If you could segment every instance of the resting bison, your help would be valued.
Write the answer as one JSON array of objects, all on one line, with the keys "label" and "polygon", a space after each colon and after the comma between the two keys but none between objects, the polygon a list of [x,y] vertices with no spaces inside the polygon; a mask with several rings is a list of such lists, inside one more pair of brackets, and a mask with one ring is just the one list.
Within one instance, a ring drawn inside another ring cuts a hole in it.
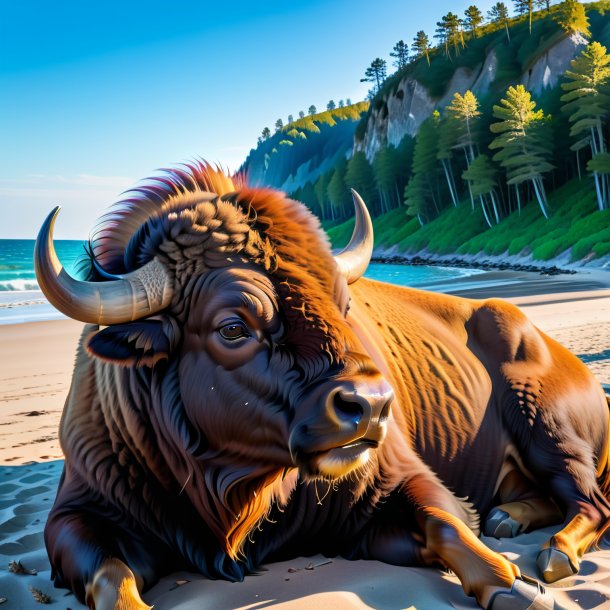
[{"label": "resting bison", "polygon": [[372,227],[364,204],[355,192],[356,226],[350,245],[334,258],[316,219],[302,205],[277,192],[234,184],[217,170],[202,164],[166,174],[139,188],[101,218],[91,237],[88,281],[76,281],[59,265],[51,234],[57,210],[44,222],[36,246],[37,277],[50,302],[69,316],[86,323],[59,432],[66,465],[44,535],[56,584],[69,587],[92,608],[147,608],[138,594],[171,570],[187,568],[215,578],[238,580],[264,561],[317,552],[405,565],[443,564],[453,570],[482,607],[495,610],[557,607],[549,593],[477,539],[479,514],[487,531],[501,537],[562,520],[565,527],[542,548],[538,562],[544,579],[551,581],[577,571],[580,558],[602,533],[609,516],[608,404],[600,387],[577,358],[535,328],[517,308],[498,300],[476,301],[361,280],[372,251]]}]

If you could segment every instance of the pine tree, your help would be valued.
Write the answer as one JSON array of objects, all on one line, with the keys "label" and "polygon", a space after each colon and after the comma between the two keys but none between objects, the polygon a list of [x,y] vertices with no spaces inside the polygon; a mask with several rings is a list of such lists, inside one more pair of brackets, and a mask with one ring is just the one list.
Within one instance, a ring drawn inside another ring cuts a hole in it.
[{"label": "pine tree", "polygon": [[405,203],[407,207],[407,213],[412,216],[416,216],[422,226],[436,215],[439,211],[437,171],[438,136],[438,121],[434,116],[421,123],[416,139],[413,158],[412,175],[405,189]]},{"label": "pine tree", "polygon": [[348,188],[352,188],[357,191],[368,205],[370,210],[377,212],[377,198],[375,194],[375,182],[372,168],[363,151],[357,151],[348,162],[345,177],[345,182]]},{"label": "pine tree", "polygon": [[[461,126],[458,120],[451,116],[446,116],[439,122],[438,129],[438,145],[437,158],[441,163],[453,205],[457,208],[459,198],[453,170],[453,166],[452,161],[454,157],[454,150],[456,147],[461,129]],[[440,117],[438,110],[433,113],[434,118]]]},{"label": "pine tree", "polygon": [[264,140],[268,140],[271,136],[271,132],[269,128],[267,127],[265,127],[262,131],[262,139]]},{"label": "pine tree", "polygon": [[373,90],[374,94],[378,93],[384,80],[385,80],[387,72],[387,65],[386,61],[380,58],[376,58],[366,70],[364,78],[360,79],[360,82],[370,82],[374,84]]},{"label": "pine tree", "polygon": [[412,47],[413,52],[415,53],[417,57],[425,56],[429,66],[430,64],[430,58],[429,54],[431,49],[430,44],[429,38],[424,31],[418,31],[414,39]]},{"label": "pine tree", "polygon": [[524,15],[527,11],[527,5],[526,0],[513,0],[514,7],[515,11],[519,16]]},{"label": "pine tree", "polygon": [[409,57],[409,51],[408,46],[403,40],[399,40],[394,46],[392,52],[390,52],[390,56],[394,58],[393,64],[399,71],[407,65]]},{"label": "pine tree", "polygon": [[[479,110],[479,103],[475,95],[469,90],[463,95],[455,93],[450,104],[447,106],[446,111],[447,116],[455,120],[459,126],[456,133],[456,140],[455,147],[459,148],[463,151],[467,168],[469,168],[475,157],[476,137],[477,122],[482,113]],[[469,193],[472,206],[474,210],[474,198],[469,184]]]},{"label": "pine tree", "polygon": [[292,114],[289,114],[287,118],[287,123],[290,124],[294,122],[294,118]]},{"label": "pine tree", "polygon": [[[594,41],[576,58],[571,63],[571,68],[565,72],[566,82],[561,85],[565,93],[560,100],[565,103],[562,109],[568,114],[571,125],[570,135],[578,140],[570,148],[577,151],[589,145],[593,157],[606,154],[607,150],[604,132],[604,124],[610,109],[610,97],[606,89],[610,81],[610,58],[605,47]],[[606,172],[597,172],[598,162],[591,164],[595,183],[599,209],[602,210],[610,206],[610,187]]]},{"label": "pine tree", "polygon": [[276,133],[281,131],[283,128],[283,122],[281,118],[278,118],[275,124],[275,131]]},{"label": "pine tree", "polygon": [[545,8],[547,13],[551,12],[550,11],[551,0],[535,0],[536,4],[539,8]]},{"label": "pine tree", "polygon": [[564,31],[569,34],[579,33],[586,37],[590,37],[589,22],[585,11],[585,7],[577,0],[565,0],[561,3],[557,21]]},{"label": "pine tree", "polygon": [[[463,172],[462,176],[468,183],[473,196],[479,198],[484,217],[489,227],[500,222],[499,208],[495,188],[497,186],[496,177],[496,170],[487,155],[479,155],[473,160],[468,169]],[[491,208],[493,212],[493,217],[489,212],[488,199],[491,204]]]},{"label": "pine tree", "polygon": [[346,104],[347,106],[351,106],[352,104],[352,102],[350,98],[346,98]]},{"label": "pine tree", "polygon": [[534,7],[538,0],[513,0],[515,5],[516,12],[520,15],[526,14],[527,12],[529,19],[529,32],[531,36],[532,30],[532,22]]},{"label": "pine tree", "polygon": [[500,134],[490,143],[490,149],[498,151],[492,159],[501,163],[507,173],[507,184],[518,185],[527,181],[531,182],[542,213],[548,219],[548,205],[542,176],[554,168],[548,161],[551,155],[551,144],[547,126],[550,117],[546,116],[542,109],[535,110],[536,104],[531,98],[530,92],[526,91],[523,85],[509,87],[505,98],[500,101],[500,105],[493,105],[493,116],[500,120],[490,126],[492,133]]},{"label": "pine tree", "polygon": [[328,184],[327,189],[327,193],[335,218],[345,219],[349,214],[351,201],[350,192],[345,182],[345,177],[347,169],[347,162],[344,158],[336,167]]},{"label": "pine tree", "polygon": [[474,149],[475,145],[475,136],[474,131],[476,127],[476,121],[481,116],[478,100],[471,90],[467,90],[464,95],[455,92],[452,100],[446,109],[447,114],[454,118],[462,124],[463,128],[458,140],[460,146],[465,149],[467,161],[470,162],[474,159],[475,155]]},{"label": "pine tree", "polygon": [[398,171],[396,185],[398,200],[402,202],[404,190],[412,172],[415,138],[407,134],[402,139],[396,149],[396,160]]},{"label": "pine tree", "polygon": [[343,99],[340,99],[338,103],[338,107],[341,108],[343,108],[345,105]]},{"label": "pine tree", "polygon": [[[301,110],[300,112],[299,110],[299,118],[302,119],[305,117],[305,112]],[[315,111],[314,112],[315,114]]]},{"label": "pine tree", "polygon": [[509,21],[509,12],[507,7],[504,2],[498,2],[488,11],[488,17],[492,22],[504,25],[508,41],[510,44]]},{"label": "pine tree", "polygon": [[334,211],[328,199],[327,189],[329,181],[329,174],[327,173],[319,176],[314,185],[314,191],[318,205],[321,211],[322,218],[328,220],[334,220]]},{"label": "pine tree", "polygon": [[301,189],[299,189],[290,195],[290,198],[294,199],[303,203],[315,214],[322,219],[325,219],[318,205],[313,185],[309,180]]},{"label": "pine tree", "polygon": [[460,54],[460,47],[465,46],[462,29],[462,23],[458,16],[452,12],[448,12],[437,24],[436,36],[444,47],[446,56],[450,57],[449,49],[452,45],[456,56]]},{"label": "pine tree", "polygon": [[376,155],[372,164],[376,186],[378,191],[381,204],[382,212],[387,212],[401,203],[397,187],[397,177],[400,172],[398,156],[395,148],[391,145],[382,148]]},{"label": "pine tree", "polygon": [[472,35],[475,39],[477,36],[477,32],[478,28],[483,22],[484,18],[482,13],[479,8],[474,5],[470,5],[466,10],[464,14],[466,18],[465,21],[466,26],[470,29]]},{"label": "pine tree", "polygon": [[316,106],[315,105],[311,105],[308,109],[308,114],[311,115],[315,115],[317,112]]}]

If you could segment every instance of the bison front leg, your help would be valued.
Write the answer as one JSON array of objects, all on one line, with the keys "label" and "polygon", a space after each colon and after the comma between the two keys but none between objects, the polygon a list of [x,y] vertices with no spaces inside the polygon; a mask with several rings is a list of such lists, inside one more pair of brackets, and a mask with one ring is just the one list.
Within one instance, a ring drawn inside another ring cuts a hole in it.
[{"label": "bison front leg", "polygon": [[79,600],[95,610],[144,610],[150,608],[142,601],[139,591],[157,581],[161,568],[161,562],[169,555],[162,545],[151,546],[140,538],[136,531],[125,532],[117,523],[123,521],[107,506],[103,508],[91,502],[87,488],[78,479],[69,477],[64,473],[55,503],[49,514],[44,534],[48,553],[56,586],[70,588]]},{"label": "bison front leg", "polygon": [[522,576],[518,567],[499,554],[491,550],[482,543],[464,520],[464,509],[448,490],[428,476],[419,476],[409,481],[404,491],[416,505],[416,515],[424,533],[426,554],[430,562],[438,561],[453,571],[459,578],[466,594],[475,597],[480,606],[489,610],[528,610],[534,608],[538,610],[560,610],[553,598],[534,580]]},{"label": "bison front leg", "polygon": [[143,584],[142,578],[138,576],[121,560],[116,557],[118,552],[113,541],[113,537],[103,519],[96,518],[86,513],[68,510],[52,510],[45,530],[45,539],[54,574],[56,585],[69,587],[80,601],[84,602],[91,610],[146,610],[151,608],[143,602],[139,593]]},{"label": "bison front leg", "polygon": [[91,610],[146,610],[151,608],[143,602],[139,593],[143,585],[143,578],[135,573],[121,560],[117,558],[119,552],[114,542],[114,537],[104,520],[83,512],[74,511],[69,509],[59,510],[54,509],[51,513],[45,529],[45,539],[54,574],[56,586],[65,586],[70,588],[81,602],[85,603]]}]

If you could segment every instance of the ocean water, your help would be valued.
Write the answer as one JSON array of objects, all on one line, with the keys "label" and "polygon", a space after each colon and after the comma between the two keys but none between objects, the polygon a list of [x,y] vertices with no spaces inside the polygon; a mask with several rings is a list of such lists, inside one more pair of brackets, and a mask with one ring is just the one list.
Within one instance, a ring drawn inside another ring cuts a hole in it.
[{"label": "ocean water", "polygon": [[[33,263],[34,240],[6,240],[0,240],[0,324],[6,324],[55,319],[60,319],[64,317],[49,304],[40,290],[36,281]],[[369,278],[396,284],[432,289],[443,293],[454,279],[478,275],[481,270],[458,268],[376,264],[372,263],[365,274]],[[55,243],[58,256],[67,271],[71,271],[77,258],[84,252],[84,245],[82,241],[58,240]]]}]

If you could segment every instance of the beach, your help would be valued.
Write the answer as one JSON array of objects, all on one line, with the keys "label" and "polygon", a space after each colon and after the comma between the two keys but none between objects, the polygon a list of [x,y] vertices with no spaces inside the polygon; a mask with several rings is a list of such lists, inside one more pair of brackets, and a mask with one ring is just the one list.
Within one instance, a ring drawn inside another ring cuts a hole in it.
[{"label": "beach", "polygon": [[[7,599],[0,608],[40,608],[28,588],[35,587],[51,597],[49,608],[83,608],[69,592],[53,588],[41,532],[53,501],[62,465],[57,430],[65,397],[68,392],[76,345],[83,325],[69,320],[47,321],[0,325],[0,598]],[[455,577],[430,569],[405,569],[374,562],[354,562],[319,556],[274,564],[238,584],[206,580],[194,574],[178,573],[167,576],[143,597],[157,610],[210,608],[214,610],[275,608],[280,610],[381,608],[391,610],[415,608],[421,610],[477,608],[475,602],[465,596]],[[500,296],[517,303],[539,328],[569,348],[585,362],[602,384],[610,385],[610,272],[551,277],[529,274],[494,272],[462,279],[446,290],[472,298]],[[610,550],[601,550],[587,554],[579,574],[551,586],[558,600],[568,608],[610,608]],[[506,554],[528,574],[536,575],[535,559],[540,543],[551,535],[552,527],[506,540],[484,539],[493,548]],[[7,569],[9,562],[20,560],[26,569],[36,569],[37,575],[16,575]]]}]

